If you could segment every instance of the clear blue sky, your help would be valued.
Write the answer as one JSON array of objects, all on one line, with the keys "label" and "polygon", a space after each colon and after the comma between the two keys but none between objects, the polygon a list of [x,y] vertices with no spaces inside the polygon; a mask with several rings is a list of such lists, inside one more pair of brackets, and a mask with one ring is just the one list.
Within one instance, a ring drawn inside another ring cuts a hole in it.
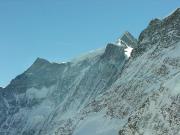
[{"label": "clear blue sky", "polygon": [[175,9],[180,6],[180,0],[0,0],[0,77],[0,86],[6,86],[14,77],[27,69],[37,57],[45,58],[51,61],[66,61],[83,53],[105,46],[107,42],[112,42],[124,32],[127,30],[132,33],[136,37],[138,37],[139,33],[145,28],[150,20],[157,17],[162,18],[170,13]]}]

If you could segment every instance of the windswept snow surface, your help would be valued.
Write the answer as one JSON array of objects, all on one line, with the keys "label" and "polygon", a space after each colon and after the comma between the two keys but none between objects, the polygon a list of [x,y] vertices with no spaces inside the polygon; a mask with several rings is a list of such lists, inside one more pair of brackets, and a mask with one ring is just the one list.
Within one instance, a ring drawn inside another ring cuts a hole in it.
[{"label": "windswept snow surface", "polygon": [[71,60],[71,63],[72,61],[75,65],[76,64],[84,60],[95,60],[104,53],[105,49],[106,48],[100,48],[100,49],[89,51],[88,53],[84,54],[82,54],[82,55]]}]

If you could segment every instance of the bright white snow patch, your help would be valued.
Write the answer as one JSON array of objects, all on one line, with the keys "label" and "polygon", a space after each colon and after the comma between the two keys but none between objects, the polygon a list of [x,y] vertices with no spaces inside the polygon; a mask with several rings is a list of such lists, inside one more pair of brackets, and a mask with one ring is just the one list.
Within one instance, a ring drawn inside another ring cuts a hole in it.
[{"label": "bright white snow patch", "polygon": [[132,53],[133,48],[129,46],[123,41],[120,39],[118,39],[116,43],[116,45],[121,46],[125,46],[126,48],[125,50],[124,48],[125,54],[127,57],[128,59],[131,55],[131,51]]},{"label": "bright white snow patch", "polygon": [[122,44],[122,40],[120,39],[118,39],[116,43],[117,45],[121,46]]},{"label": "bright white snow patch", "polygon": [[127,46],[127,48],[123,51],[125,51],[125,55],[129,58],[131,55],[131,53],[133,49],[132,47]]}]

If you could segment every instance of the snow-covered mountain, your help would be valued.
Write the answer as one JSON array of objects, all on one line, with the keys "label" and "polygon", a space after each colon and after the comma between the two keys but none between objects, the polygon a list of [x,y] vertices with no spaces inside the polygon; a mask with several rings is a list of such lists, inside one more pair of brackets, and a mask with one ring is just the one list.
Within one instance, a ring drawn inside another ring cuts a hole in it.
[{"label": "snow-covered mountain", "polygon": [[129,32],[125,32],[115,43],[110,43],[104,48],[93,51],[76,58],[69,62],[65,63],[53,63],[38,57],[31,67],[11,81],[11,83],[5,88],[0,88],[0,135],[152,135],[180,135],[180,41],[180,10],[179,8],[169,16],[161,20],[157,19],[152,20],[144,31],[140,35],[137,41]]}]

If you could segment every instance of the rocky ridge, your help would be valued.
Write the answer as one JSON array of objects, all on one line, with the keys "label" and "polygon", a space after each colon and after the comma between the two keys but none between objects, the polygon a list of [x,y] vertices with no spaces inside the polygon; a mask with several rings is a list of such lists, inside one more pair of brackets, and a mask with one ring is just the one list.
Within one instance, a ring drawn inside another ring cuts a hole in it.
[{"label": "rocky ridge", "polygon": [[[180,134],[180,94],[179,90],[180,74],[180,10],[179,8],[169,16],[161,20],[157,19],[152,20],[144,31],[140,35],[137,42],[127,31],[118,41],[123,41],[113,44],[108,44],[105,49],[101,49],[66,63],[51,63],[44,59],[38,58],[31,67],[22,74],[18,76],[5,88],[0,91],[0,115],[4,117],[0,117],[0,134],[5,135],[77,135],[139,135],[171,135]],[[124,51],[127,46],[128,45],[133,48],[131,57],[127,58]]]}]

